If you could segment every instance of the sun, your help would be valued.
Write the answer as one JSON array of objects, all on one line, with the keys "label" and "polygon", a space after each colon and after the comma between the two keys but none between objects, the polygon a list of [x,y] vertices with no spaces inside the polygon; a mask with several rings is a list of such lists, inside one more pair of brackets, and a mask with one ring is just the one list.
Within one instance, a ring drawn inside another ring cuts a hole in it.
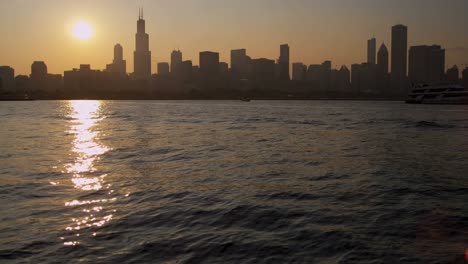
[{"label": "sun", "polygon": [[78,39],[84,41],[89,40],[92,36],[94,32],[93,29],[89,23],[85,21],[78,21],[73,25],[72,30],[73,36]]}]

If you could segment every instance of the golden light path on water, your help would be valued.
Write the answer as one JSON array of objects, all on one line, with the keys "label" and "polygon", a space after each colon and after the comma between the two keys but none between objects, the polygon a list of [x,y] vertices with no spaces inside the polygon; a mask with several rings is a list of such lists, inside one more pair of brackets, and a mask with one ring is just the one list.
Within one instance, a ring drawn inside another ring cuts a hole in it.
[{"label": "golden light path on water", "polygon": [[[86,229],[90,229],[94,227],[100,227],[112,220],[114,211],[105,210],[105,206],[117,199],[109,196],[112,195],[111,184],[105,182],[106,174],[100,174],[95,167],[95,163],[99,160],[100,156],[111,150],[101,142],[99,138],[99,124],[104,118],[101,112],[104,103],[100,101],[69,101],[70,111],[69,119],[71,123],[69,133],[74,136],[70,155],[73,157],[73,162],[66,165],[66,173],[71,174],[71,182],[78,195],[95,192],[102,192],[106,194],[105,198],[101,199],[80,200],[76,199],[65,203],[65,206],[70,208],[74,211],[71,225],[66,227],[67,236],[60,237],[66,246],[74,246],[80,244],[79,237],[84,235],[97,236],[96,232],[86,232]],[[101,198],[104,195],[99,194]]]}]

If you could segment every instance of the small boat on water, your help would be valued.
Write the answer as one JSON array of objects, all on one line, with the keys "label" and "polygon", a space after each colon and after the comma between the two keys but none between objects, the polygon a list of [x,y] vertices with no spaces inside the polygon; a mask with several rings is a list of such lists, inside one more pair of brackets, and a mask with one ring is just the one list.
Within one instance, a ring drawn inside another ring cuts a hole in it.
[{"label": "small boat on water", "polygon": [[463,86],[456,84],[445,84],[431,85],[423,84],[414,87],[413,91],[410,92],[406,100],[406,104],[468,104],[468,92]]}]

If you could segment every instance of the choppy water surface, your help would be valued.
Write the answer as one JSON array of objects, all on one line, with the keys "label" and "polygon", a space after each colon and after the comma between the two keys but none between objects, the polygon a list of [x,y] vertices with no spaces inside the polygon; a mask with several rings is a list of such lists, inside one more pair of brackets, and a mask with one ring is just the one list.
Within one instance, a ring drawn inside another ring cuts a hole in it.
[{"label": "choppy water surface", "polygon": [[0,262],[5,263],[271,263],[462,263],[468,246],[468,108],[464,106],[416,106],[393,102],[197,102],[38,101],[34,102],[1,102],[0,110]]}]

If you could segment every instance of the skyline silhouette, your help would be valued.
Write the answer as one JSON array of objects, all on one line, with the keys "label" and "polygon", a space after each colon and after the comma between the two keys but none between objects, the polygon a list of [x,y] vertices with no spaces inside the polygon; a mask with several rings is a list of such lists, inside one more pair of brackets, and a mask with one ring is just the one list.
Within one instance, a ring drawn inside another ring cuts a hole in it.
[{"label": "skyline silhouette", "polygon": [[[318,63],[330,59],[336,69],[345,64],[349,69],[353,63],[367,61],[366,40],[375,36],[378,48],[383,42],[390,50],[391,40],[390,26],[401,23],[409,27],[408,46],[441,44],[446,50],[446,68],[457,64],[461,69],[468,59],[468,37],[463,22],[466,17],[459,12],[468,6],[466,1],[455,0],[442,3],[424,1],[425,7],[423,14],[412,13],[422,1],[386,3],[379,1],[359,1],[352,3],[337,1],[316,1],[309,3],[302,1],[293,1],[287,6],[277,1],[270,2],[258,1],[250,5],[244,1],[220,3],[205,0],[194,3],[185,3],[184,8],[176,8],[177,3],[145,1],[130,3],[122,1],[110,1],[71,3],[64,3],[45,0],[40,3],[40,14],[35,11],[38,4],[31,1],[0,3],[0,8],[10,11],[0,18],[5,26],[5,33],[11,37],[0,43],[0,50],[5,51],[1,64],[13,66],[18,74],[29,74],[29,66],[32,61],[46,61],[50,72],[59,73],[83,63],[87,63],[104,70],[111,54],[109,47],[119,42],[124,48],[124,56],[128,65],[133,65],[133,54],[134,40],[129,31],[133,32],[135,12],[141,6],[145,8],[147,34],[151,36],[149,49],[153,53],[151,64],[154,74],[157,63],[170,61],[170,51],[179,48],[183,50],[185,58],[198,65],[198,52],[202,50],[212,50],[220,53],[220,61],[230,62],[230,50],[246,48],[252,57],[277,59],[277,45],[288,43],[291,47],[291,62]],[[71,39],[68,25],[79,18],[87,19],[95,30],[94,36],[87,42]],[[428,19],[443,8],[455,11],[439,12],[440,23]],[[203,14],[203,18],[194,19],[188,10],[196,10]],[[25,38],[34,39],[34,46]],[[432,31],[426,30],[429,25]]]}]

